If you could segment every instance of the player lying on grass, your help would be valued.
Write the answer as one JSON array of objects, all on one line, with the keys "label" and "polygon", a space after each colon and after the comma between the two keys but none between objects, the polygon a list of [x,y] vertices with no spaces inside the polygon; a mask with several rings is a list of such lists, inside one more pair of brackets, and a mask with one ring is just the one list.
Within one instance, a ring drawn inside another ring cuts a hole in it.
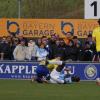
[{"label": "player lying on grass", "polygon": [[71,68],[65,65],[65,62],[61,61],[56,61],[58,62],[49,62],[50,64],[53,63],[51,64],[55,63],[58,64],[58,67],[53,69],[50,74],[50,83],[60,83],[61,84],[72,83],[72,81],[75,82],[79,82],[80,80],[81,79],[77,76],[74,76],[71,72]]},{"label": "player lying on grass", "polygon": [[66,64],[62,61],[57,61],[51,62],[53,61],[49,62],[51,61],[47,62],[50,64],[57,64],[58,66],[58,67],[53,69],[51,72],[51,74],[49,70],[50,69],[48,69],[45,61],[41,61],[39,65],[36,69],[36,76],[33,77],[32,81],[34,81],[34,80],[38,82],[39,83],[45,83],[43,82],[48,83],[58,83],[62,84],[67,83],[71,83],[72,82],[71,77],[72,76],[70,68],[66,68],[65,65]]},{"label": "player lying on grass", "polygon": [[50,75],[50,83],[56,83],[63,84],[68,83],[72,83],[72,76],[71,69],[63,66],[66,66],[63,64],[59,66],[55,69],[54,68]]},{"label": "player lying on grass", "polygon": [[[54,58],[56,59],[49,60],[47,61],[43,60],[39,62],[39,65],[36,69],[36,75],[33,76],[32,81],[33,83],[34,80],[38,82],[39,83],[48,82],[48,81],[50,78],[50,73],[52,70],[53,69],[58,67],[58,65],[62,63],[60,60],[61,60],[61,56],[59,55],[58,55]],[[61,62],[58,62],[59,60]]]}]

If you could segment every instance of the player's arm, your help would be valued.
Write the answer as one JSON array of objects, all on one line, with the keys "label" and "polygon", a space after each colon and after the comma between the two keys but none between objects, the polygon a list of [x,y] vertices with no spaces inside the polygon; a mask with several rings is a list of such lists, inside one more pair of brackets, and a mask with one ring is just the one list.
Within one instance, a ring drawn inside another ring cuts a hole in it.
[{"label": "player's arm", "polygon": [[96,38],[94,37],[92,37],[92,39],[95,43],[96,42]]},{"label": "player's arm", "polygon": [[48,61],[49,64],[53,64],[62,65],[63,63],[63,61]]},{"label": "player's arm", "polygon": [[94,28],[92,35],[92,39],[95,43],[96,41],[96,35],[95,34],[96,32]]}]

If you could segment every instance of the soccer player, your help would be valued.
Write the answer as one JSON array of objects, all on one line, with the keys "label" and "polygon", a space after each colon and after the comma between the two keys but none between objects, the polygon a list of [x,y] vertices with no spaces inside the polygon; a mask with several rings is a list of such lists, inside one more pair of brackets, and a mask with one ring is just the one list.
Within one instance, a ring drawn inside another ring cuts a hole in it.
[{"label": "soccer player", "polygon": [[39,83],[48,83],[48,82],[50,75],[49,70],[46,66],[46,61],[42,60],[41,62],[40,60],[40,63],[36,69],[36,75],[34,77],[33,75],[32,82],[34,81],[37,81]]},{"label": "soccer player", "polygon": [[[50,76],[50,72],[48,68],[47,69],[47,64],[52,64],[60,66],[58,67],[57,67],[55,71],[57,72],[57,73],[61,72],[62,68],[64,67],[62,63],[64,62],[62,61],[48,61],[42,60],[41,62],[40,60],[38,67],[37,66],[35,73],[36,71],[36,76],[35,74],[32,78],[32,82],[37,81],[39,83],[45,83],[43,82],[48,83],[49,82]],[[56,70],[57,70],[58,71],[56,71]],[[54,71],[54,73],[55,73],[55,72]]]},{"label": "soccer player", "polygon": [[96,48],[99,61],[100,61],[100,18],[98,21],[99,27],[96,27],[93,31],[92,38],[93,36],[93,38],[96,42]]},{"label": "soccer player", "polygon": [[63,62],[61,65],[60,65],[55,69],[53,69],[50,75],[50,83],[55,83],[64,84],[64,77],[65,76],[61,77],[61,72],[65,65]]},{"label": "soccer player", "polygon": [[[59,67],[61,67],[61,66],[58,66],[58,69],[55,69],[51,72],[50,76],[51,78],[50,78],[50,81],[51,83],[60,83],[60,84],[72,83],[72,73],[71,73],[71,69],[70,68],[64,67],[64,65],[62,65],[62,68],[59,69]],[[63,69],[62,69],[63,68]],[[59,70],[58,69],[59,69]]]},{"label": "soccer player", "polygon": [[55,64],[53,63],[52,65],[52,62],[57,62],[61,61],[62,56],[59,54],[58,53],[55,57],[55,59],[49,60],[47,61],[49,62],[47,66],[51,73],[52,70],[57,68],[59,64]]},{"label": "soccer player", "polygon": [[71,72],[71,68],[67,67],[65,67],[63,71],[64,77],[65,84],[66,83],[72,83],[72,76],[73,74]]}]

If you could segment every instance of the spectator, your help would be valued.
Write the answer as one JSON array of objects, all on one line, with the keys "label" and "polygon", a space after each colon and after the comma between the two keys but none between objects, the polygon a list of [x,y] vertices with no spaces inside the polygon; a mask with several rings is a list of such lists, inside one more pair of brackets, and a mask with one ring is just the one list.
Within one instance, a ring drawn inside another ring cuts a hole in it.
[{"label": "spectator", "polygon": [[66,37],[64,40],[67,45],[69,44],[72,39],[73,36],[71,32],[67,32]]},{"label": "spectator", "polygon": [[26,59],[26,51],[25,40],[21,40],[19,45],[15,46],[17,47],[15,48],[13,53],[14,57],[15,60],[22,61]]},{"label": "spectator", "polygon": [[80,60],[78,61],[83,60],[83,56],[84,50],[82,49],[82,45],[78,38],[76,37],[78,36],[73,36],[73,39],[72,40],[74,44],[74,46],[77,50],[77,60]]},{"label": "spectator", "polygon": [[96,51],[96,44],[94,40],[93,39],[91,34],[90,33],[86,39],[86,42],[89,42],[91,50],[92,49],[95,53]]},{"label": "spectator", "polygon": [[42,42],[41,38],[38,38],[36,42],[36,45],[39,47],[40,46]]},{"label": "spectator", "polygon": [[76,46],[74,45],[73,41],[69,41],[71,42],[66,46],[65,53],[65,58],[66,56],[65,60],[69,60],[76,61],[78,56],[78,50]]},{"label": "spectator", "polygon": [[72,40],[73,40],[74,45],[78,48],[82,47],[81,46],[81,42],[78,40],[77,36],[73,36]]},{"label": "spectator", "polygon": [[56,40],[57,40],[55,35],[51,35],[51,37],[48,43],[49,46],[51,51],[50,58],[50,59],[54,59],[57,52],[56,49],[57,45],[56,44]]},{"label": "spectator", "polygon": [[25,46],[29,45],[28,44],[28,42],[27,38],[26,38],[21,34],[20,34],[17,36],[19,40],[19,42],[22,40],[26,41],[25,42]]},{"label": "spectator", "polygon": [[26,58],[29,60],[36,60],[36,54],[38,47],[33,40],[29,40],[27,50]]},{"label": "spectator", "polygon": [[[60,54],[61,55],[63,60],[65,60],[65,53],[66,45],[63,39],[59,39],[57,49],[56,50],[57,54]],[[57,41],[56,40],[56,42],[57,42]]]},{"label": "spectator", "polygon": [[9,45],[6,37],[3,37],[0,43],[0,59],[3,60],[10,60],[10,45]]},{"label": "spectator", "polygon": [[92,61],[93,55],[93,51],[92,51],[90,43],[87,41],[86,43],[85,41],[84,53],[84,57],[83,61]]},{"label": "spectator", "polygon": [[46,60],[48,53],[46,49],[45,50],[45,45],[42,43],[41,43],[39,48],[37,49],[36,56],[38,61],[45,60]]},{"label": "spectator", "polygon": [[12,60],[12,56],[13,54],[12,50],[13,40],[14,36],[13,38],[10,34],[8,37],[7,35],[7,41],[10,47],[9,50],[10,50],[9,55],[10,53],[9,58],[11,60]]},{"label": "spectator", "polygon": [[11,47],[13,43],[12,41],[12,37],[11,36],[7,36],[7,38],[6,38],[8,43],[10,46]]},{"label": "spectator", "polygon": [[48,38],[45,36],[43,36],[41,40],[41,41],[44,45],[46,50],[47,50],[48,54],[47,56],[49,60],[50,59],[52,54],[52,51],[49,44],[48,43]]},{"label": "spectator", "polygon": [[14,50],[19,43],[19,39],[15,37],[12,39],[13,43],[11,47],[11,60],[14,60],[13,53]]},{"label": "spectator", "polygon": [[48,42],[48,38],[46,36],[42,36],[41,40],[42,44],[44,41]]}]

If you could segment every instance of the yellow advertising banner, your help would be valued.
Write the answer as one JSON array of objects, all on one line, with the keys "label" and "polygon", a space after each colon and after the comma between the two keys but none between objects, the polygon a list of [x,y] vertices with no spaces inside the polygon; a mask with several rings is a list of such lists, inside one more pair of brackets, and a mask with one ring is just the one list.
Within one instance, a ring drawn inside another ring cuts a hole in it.
[{"label": "yellow advertising banner", "polygon": [[92,34],[93,29],[98,25],[96,20],[92,20],[78,19],[0,19],[0,37],[4,36],[8,36],[10,34],[20,35],[21,34],[25,37],[35,37],[48,36],[48,37],[52,35],[53,34],[57,34],[61,37],[66,37],[64,36],[68,33],[66,32],[72,32],[72,34],[79,37],[80,38],[86,38],[88,34]]}]

